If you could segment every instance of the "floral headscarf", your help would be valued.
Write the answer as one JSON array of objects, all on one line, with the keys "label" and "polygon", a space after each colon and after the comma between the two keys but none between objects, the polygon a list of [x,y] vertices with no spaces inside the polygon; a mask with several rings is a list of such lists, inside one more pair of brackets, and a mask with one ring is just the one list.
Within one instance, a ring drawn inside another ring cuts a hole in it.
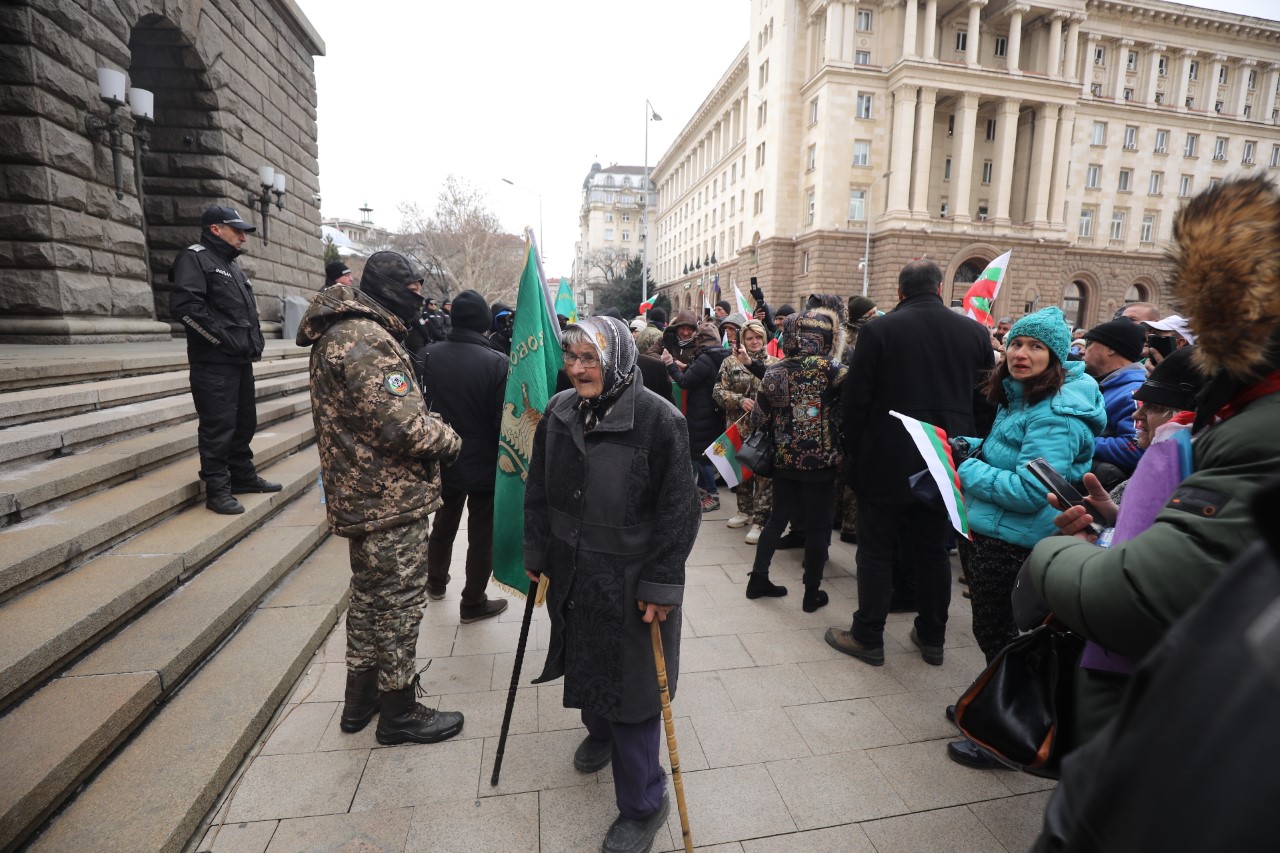
[{"label": "floral headscarf", "polygon": [[607,316],[593,316],[568,325],[565,331],[577,329],[585,333],[597,352],[601,365],[603,392],[596,398],[581,398],[578,403],[579,410],[585,413],[586,431],[590,431],[632,381],[637,361],[638,353],[635,342],[626,324],[619,319]]}]

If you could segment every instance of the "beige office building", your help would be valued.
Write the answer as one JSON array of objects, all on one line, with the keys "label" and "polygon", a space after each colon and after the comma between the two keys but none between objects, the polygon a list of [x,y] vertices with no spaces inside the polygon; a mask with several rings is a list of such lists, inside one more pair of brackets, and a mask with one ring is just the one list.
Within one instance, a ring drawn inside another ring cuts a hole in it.
[{"label": "beige office building", "polygon": [[[603,168],[599,162],[593,164],[583,183],[580,213],[580,236],[576,244],[573,276],[575,296],[581,313],[593,313],[601,289],[610,278],[621,275],[630,259],[641,256],[643,250],[645,217],[644,167],[613,165]],[[656,194],[651,180],[647,212],[649,222],[656,216]]]},{"label": "beige office building", "polygon": [[677,305],[695,305],[704,270],[684,271],[714,253],[722,289],[734,281],[744,291],[755,274],[774,305],[816,291],[849,295],[862,289],[864,256],[871,295],[884,307],[895,302],[896,273],[906,261],[926,255],[944,268],[948,298],[959,299],[986,263],[1009,248],[1014,254],[995,310],[1016,316],[1046,305],[1061,305],[1075,325],[1088,327],[1128,301],[1149,300],[1173,311],[1165,281],[1173,216],[1186,198],[1234,174],[1280,175],[1280,22],[1159,2],[959,0],[886,0],[877,3],[834,0],[751,0],[751,38],[652,172],[659,203],[651,263],[656,281]]}]

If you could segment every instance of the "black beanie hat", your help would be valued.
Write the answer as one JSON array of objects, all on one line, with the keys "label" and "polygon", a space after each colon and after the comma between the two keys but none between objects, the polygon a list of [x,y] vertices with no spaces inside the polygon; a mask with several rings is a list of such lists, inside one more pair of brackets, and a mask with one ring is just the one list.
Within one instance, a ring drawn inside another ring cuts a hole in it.
[{"label": "black beanie hat", "polygon": [[1196,398],[1204,382],[1204,378],[1194,360],[1195,346],[1188,346],[1176,350],[1158,364],[1149,377],[1132,395],[1138,401],[1171,408],[1180,411],[1194,411],[1196,407]]},{"label": "black beanie hat", "polygon": [[420,317],[424,301],[423,297],[408,290],[407,285],[424,280],[422,275],[417,272],[407,258],[395,252],[379,251],[370,256],[363,271],[359,289],[395,315],[409,328]]},{"label": "black beanie hat", "polygon": [[668,316],[666,311],[659,307],[654,307],[649,310],[648,314],[648,318],[651,323],[662,325],[667,323]]},{"label": "black beanie hat", "polygon": [[795,309],[789,304],[784,304],[775,311],[775,319],[783,317],[789,316],[795,313]]},{"label": "black beanie hat", "polygon": [[849,297],[847,317],[850,322],[856,321],[876,307],[876,303],[867,296],[858,295]]},{"label": "black beanie hat", "polygon": [[489,306],[482,295],[473,290],[467,290],[458,294],[453,300],[451,312],[452,322],[455,327],[485,333],[490,329],[492,322],[492,317]]},{"label": "black beanie hat", "polygon": [[345,262],[339,261],[335,261],[326,265],[325,270],[327,282],[333,282],[342,276],[350,274],[351,271]]},{"label": "black beanie hat", "polygon": [[1131,361],[1137,361],[1141,356],[1146,341],[1146,332],[1142,326],[1125,317],[1102,323],[1088,330],[1085,335],[1085,340],[1096,341],[1112,349],[1125,358]]}]

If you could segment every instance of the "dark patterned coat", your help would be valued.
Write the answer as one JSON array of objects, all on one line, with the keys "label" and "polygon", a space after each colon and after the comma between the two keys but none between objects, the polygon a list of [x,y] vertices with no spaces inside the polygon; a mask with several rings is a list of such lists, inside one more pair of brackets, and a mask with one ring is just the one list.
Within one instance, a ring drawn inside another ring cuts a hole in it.
[{"label": "dark patterned coat", "polygon": [[[686,560],[695,540],[701,517],[699,500],[689,466],[688,434],[684,419],[671,403],[646,389],[636,371],[632,382],[591,432],[585,434],[576,391],[553,396],[536,432],[525,498],[525,565],[529,571],[548,574],[552,638],[540,683],[564,676],[564,706],[587,709],[616,722],[637,723],[661,713],[649,626],[642,621],[638,600],[674,606],[682,603]],[[676,607],[661,625],[669,686],[674,696],[679,667],[680,607]]]},{"label": "dark patterned coat", "polygon": [[311,346],[310,391],[330,529],[339,536],[356,537],[417,521],[440,507],[441,466],[455,461],[461,447],[461,438],[436,415],[429,415],[407,353],[396,340],[406,332],[401,321],[365,294],[349,286],[337,285],[317,293],[301,324],[295,341],[301,346]]}]

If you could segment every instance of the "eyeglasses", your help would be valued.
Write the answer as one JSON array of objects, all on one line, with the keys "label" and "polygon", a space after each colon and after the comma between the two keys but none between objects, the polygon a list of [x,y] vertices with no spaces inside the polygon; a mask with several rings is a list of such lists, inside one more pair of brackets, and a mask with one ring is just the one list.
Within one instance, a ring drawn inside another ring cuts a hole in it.
[{"label": "eyeglasses", "polygon": [[600,366],[600,361],[595,355],[579,356],[572,352],[568,351],[562,351],[563,361],[566,367],[578,364],[587,369],[592,369]]}]

